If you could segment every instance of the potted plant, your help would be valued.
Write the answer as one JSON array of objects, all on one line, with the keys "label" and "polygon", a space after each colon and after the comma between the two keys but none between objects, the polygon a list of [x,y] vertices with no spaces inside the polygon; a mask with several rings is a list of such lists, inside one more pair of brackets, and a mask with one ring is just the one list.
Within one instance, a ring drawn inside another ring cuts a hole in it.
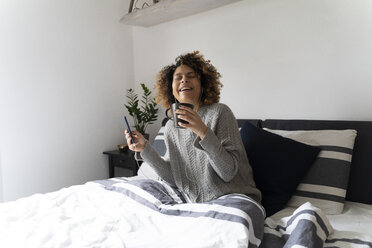
[{"label": "potted plant", "polygon": [[152,93],[145,84],[142,83],[141,85],[143,93],[141,100],[141,107],[140,105],[138,96],[133,89],[128,89],[126,96],[128,100],[127,104],[124,104],[128,111],[129,115],[133,117],[135,129],[143,135],[148,139],[149,135],[145,132],[148,125],[154,123],[158,118],[158,109],[154,97],[150,97]]}]

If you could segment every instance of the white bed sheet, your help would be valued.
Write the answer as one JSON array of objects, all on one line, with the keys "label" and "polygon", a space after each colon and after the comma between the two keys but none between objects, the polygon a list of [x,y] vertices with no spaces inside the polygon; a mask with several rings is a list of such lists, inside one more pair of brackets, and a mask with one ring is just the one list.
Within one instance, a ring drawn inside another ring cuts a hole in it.
[{"label": "white bed sheet", "polygon": [[345,204],[344,209],[342,214],[334,215],[326,215],[335,230],[344,231],[349,231],[361,233],[372,234],[372,205],[353,202],[346,201]]},{"label": "white bed sheet", "polygon": [[[77,185],[62,189],[58,191],[45,194],[38,194],[15,201],[0,204],[0,247],[29,248],[51,247],[56,248],[85,248],[98,247],[102,248],[125,247],[139,248],[146,247],[157,248],[222,247],[247,247],[248,239],[253,235],[253,231],[249,232],[243,223],[225,221],[224,219],[208,218],[180,217],[172,215],[165,215],[137,202],[125,195],[105,189],[97,183],[88,183],[84,185]],[[214,204],[209,204],[201,211],[200,206],[195,206],[199,212],[227,212],[241,215],[246,217],[242,211]],[[260,240],[254,239],[255,244]],[[190,211],[194,205],[190,205]]]}]

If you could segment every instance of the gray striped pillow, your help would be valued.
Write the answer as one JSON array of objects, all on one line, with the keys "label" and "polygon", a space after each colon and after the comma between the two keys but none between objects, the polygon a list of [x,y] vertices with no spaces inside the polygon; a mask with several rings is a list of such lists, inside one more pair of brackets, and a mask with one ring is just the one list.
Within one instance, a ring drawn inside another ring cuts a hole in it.
[{"label": "gray striped pillow", "polygon": [[342,213],[347,189],[354,142],[357,133],[356,130],[322,130],[296,131],[274,130],[263,128],[266,130],[308,145],[317,146],[322,149],[312,166],[297,188],[287,205],[293,207],[298,207],[306,202],[310,202],[317,207],[321,209],[327,214],[338,214]]}]

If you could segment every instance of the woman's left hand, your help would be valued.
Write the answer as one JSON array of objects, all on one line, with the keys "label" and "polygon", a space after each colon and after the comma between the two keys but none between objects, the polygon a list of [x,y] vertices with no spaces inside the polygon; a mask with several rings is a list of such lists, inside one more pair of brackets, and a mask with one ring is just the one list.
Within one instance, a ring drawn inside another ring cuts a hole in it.
[{"label": "woman's left hand", "polygon": [[204,138],[208,128],[203,122],[197,112],[192,109],[188,107],[184,106],[181,105],[176,111],[177,115],[178,113],[178,118],[179,118],[188,122],[188,124],[180,122],[179,121],[179,126],[187,128],[191,130],[195,133],[202,139]]}]

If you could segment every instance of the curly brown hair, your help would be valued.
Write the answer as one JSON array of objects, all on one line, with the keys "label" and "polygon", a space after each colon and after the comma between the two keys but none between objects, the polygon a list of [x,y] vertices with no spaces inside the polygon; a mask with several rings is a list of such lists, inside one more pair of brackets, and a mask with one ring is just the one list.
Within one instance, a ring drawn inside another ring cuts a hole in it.
[{"label": "curly brown hair", "polygon": [[220,98],[220,90],[223,86],[220,80],[221,74],[217,70],[210,62],[210,60],[205,60],[203,55],[198,52],[200,51],[195,51],[192,53],[187,53],[179,56],[175,59],[175,63],[164,67],[161,70],[157,75],[157,81],[155,86],[157,90],[156,102],[161,104],[164,108],[168,108],[176,101],[172,93],[172,88],[173,76],[176,69],[181,65],[186,65],[193,69],[195,73],[199,76],[201,84],[202,91],[201,100],[201,105],[208,105],[219,102]]}]

